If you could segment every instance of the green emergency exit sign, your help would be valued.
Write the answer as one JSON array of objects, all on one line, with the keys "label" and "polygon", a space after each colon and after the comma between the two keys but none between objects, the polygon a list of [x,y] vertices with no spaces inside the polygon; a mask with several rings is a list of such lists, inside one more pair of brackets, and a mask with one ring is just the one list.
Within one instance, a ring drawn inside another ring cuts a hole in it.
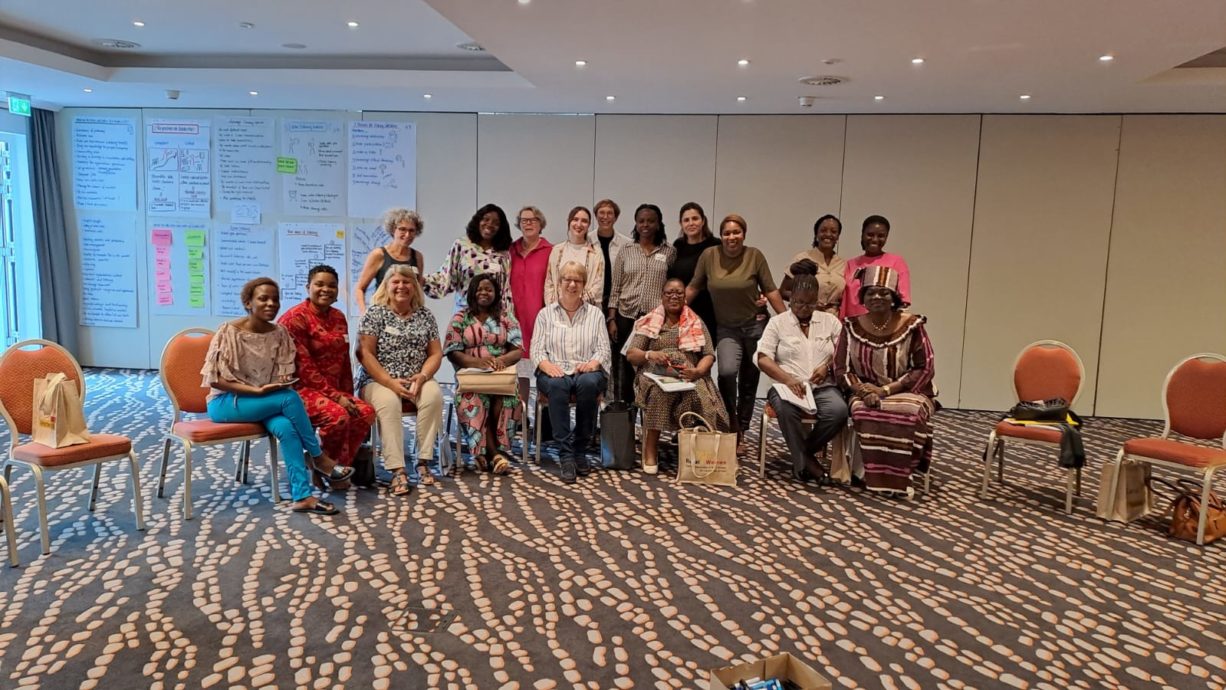
[{"label": "green emergency exit sign", "polygon": [[16,95],[8,95],[8,107],[10,113],[31,118],[32,114],[31,100],[27,97]]}]

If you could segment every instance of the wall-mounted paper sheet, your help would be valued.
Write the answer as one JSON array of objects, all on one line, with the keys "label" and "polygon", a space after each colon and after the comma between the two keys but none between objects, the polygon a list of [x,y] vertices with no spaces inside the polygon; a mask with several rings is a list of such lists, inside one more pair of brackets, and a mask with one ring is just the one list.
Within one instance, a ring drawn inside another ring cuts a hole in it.
[{"label": "wall-mounted paper sheet", "polygon": [[214,119],[214,154],[217,183],[215,203],[219,216],[224,217],[224,212],[231,209],[232,204],[243,202],[255,203],[261,208],[271,210],[277,208],[275,161],[276,157],[274,120],[270,118],[220,117]]},{"label": "wall-mounted paper sheet", "polygon": [[129,118],[80,116],[72,120],[73,180],[74,203],[77,208],[128,211],[135,211],[137,206],[136,120]]},{"label": "wall-mounted paper sheet", "polygon": [[338,305],[346,304],[348,273],[345,269],[345,228],[342,224],[319,223],[279,223],[277,237],[278,279],[283,307],[291,305],[306,297],[307,278],[310,268],[320,264],[332,266],[339,273],[340,291],[337,300]]},{"label": "wall-mounted paper sheet", "polygon": [[205,224],[155,223],[150,226],[149,239],[151,245],[149,274],[153,285],[150,308],[152,313],[170,315],[206,315],[210,313],[208,278],[208,233]]},{"label": "wall-mounted paper sheet", "polygon": [[[212,262],[213,313],[217,316],[231,317],[242,316],[246,313],[240,299],[240,292],[244,283],[256,277],[265,276],[276,277],[275,260],[274,233],[270,227],[232,224],[216,226],[211,242]],[[288,307],[290,303],[283,298],[283,307]]]},{"label": "wall-mounted paper sheet", "polygon": [[80,218],[79,223],[79,253],[81,265],[80,324],[84,326],[97,326],[137,328],[137,269],[135,224],[131,218],[122,220],[91,218]]},{"label": "wall-mounted paper sheet", "polygon": [[345,150],[343,122],[286,120],[282,122],[281,151],[277,169],[287,171],[280,174],[282,182],[284,214],[294,216],[344,216],[346,211],[344,199],[345,179]]},{"label": "wall-mounted paper sheet", "polygon": [[157,119],[147,122],[146,141],[147,205],[149,216],[207,217],[211,215],[210,126],[209,121]]},{"label": "wall-mounted paper sheet", "polygon": [[414,123],[401,122],[354,121],[349,123],[349,160],[348,215],[355,218],[378,218],[386,209],[394,207],[416,208],[416,140]]},{"label": "wall-mounted paper sheet", "polygon": [[[351,225],[348,236],[349,274],[352,288],[359,278],[365,261],[370,252],[388,242],[389,237],[380,224],[364,224],[360,223]],[[355,316],[360,315],[355,292],[349,303],[348,314]],[[366,292],[366,299],[367,305],[376,288],[373,280]]]}]

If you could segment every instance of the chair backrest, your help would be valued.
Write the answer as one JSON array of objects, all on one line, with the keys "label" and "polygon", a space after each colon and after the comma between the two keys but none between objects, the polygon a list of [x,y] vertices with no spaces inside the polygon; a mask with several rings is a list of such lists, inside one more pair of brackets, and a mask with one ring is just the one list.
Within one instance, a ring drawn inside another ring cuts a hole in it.
[{"label": "chair backrest", "polygon": [[1073,349],[1062,342],[1051,340],[1041,340],[1030,344],[1023,349],[1015,361],[1013,369],[1013,382],[1017,401],[1044,400],[1059,397],[1069,401],[1070,405],[1079,397],[1085,378],[1084,366],[1081,359]]},{"label": "chair backrest", "polygon": [[181,412],[202,413],[207,412],[207,396],[210,390],[202,386],[203,377],[201,373],[214,331],[203,328],[189,328],[175,334],[164,347],[160,362],[160,378],[174,409],[174,417],[177,422]]},{"label": "chair backrest", "polygon": [[83,402],[85,398],[85,383],[82,369],[69,352],[56,343],[41,339],[34,339],[15,343],[0,356],[0,409],[10,428],[12,444],[17,445],[17,434],[32,434],[33,402],[33,381],[53,373],[63,373],[75,381]]},{"label": "chair backrest", "polygon": [[1226,356],[1210,353],[1199,353],[1186,358],[1174,366],[1168,374],[1163,384],[1163,399],[1166,421],[1165,438],[1171,430],[1191,438],[1220,440],[1226,448]]}]

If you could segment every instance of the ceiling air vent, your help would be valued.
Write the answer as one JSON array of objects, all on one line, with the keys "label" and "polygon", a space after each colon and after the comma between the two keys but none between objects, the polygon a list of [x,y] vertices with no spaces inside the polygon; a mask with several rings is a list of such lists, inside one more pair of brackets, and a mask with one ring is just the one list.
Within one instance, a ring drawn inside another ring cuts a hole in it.
[{"label": "ceiling air vent", "polygon": [[456,47],[462,50],[470,52],[482,52],[485,50],[483,46],[475,42],[468,42],[457,44]]},{"label": "ceiling air vent", "polygon": [[98,39],[93,42],[98,46],[109,49],[128,50],[136,49],[141,47],[140,43],[118,39]]},{"label": "ceiling air vent", "polygon": [[800,83],[812,86],[819,87],[839,85],[848,81],[846,77],[827,75],[821,75],[819,76],[811,76],[803,77],[798,80]]}]

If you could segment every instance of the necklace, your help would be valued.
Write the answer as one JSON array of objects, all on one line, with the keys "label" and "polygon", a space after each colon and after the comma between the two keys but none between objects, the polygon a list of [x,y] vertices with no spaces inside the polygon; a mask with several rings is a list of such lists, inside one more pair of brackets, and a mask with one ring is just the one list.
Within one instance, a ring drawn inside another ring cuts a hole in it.
[{"label": "necklace", "polygon": [[893,314],[889,315],[884,323],[878,324],[874,322],[871,316],[868,319],[869,325],[879,334],[885,333],[887,328],[893,320]]}]

